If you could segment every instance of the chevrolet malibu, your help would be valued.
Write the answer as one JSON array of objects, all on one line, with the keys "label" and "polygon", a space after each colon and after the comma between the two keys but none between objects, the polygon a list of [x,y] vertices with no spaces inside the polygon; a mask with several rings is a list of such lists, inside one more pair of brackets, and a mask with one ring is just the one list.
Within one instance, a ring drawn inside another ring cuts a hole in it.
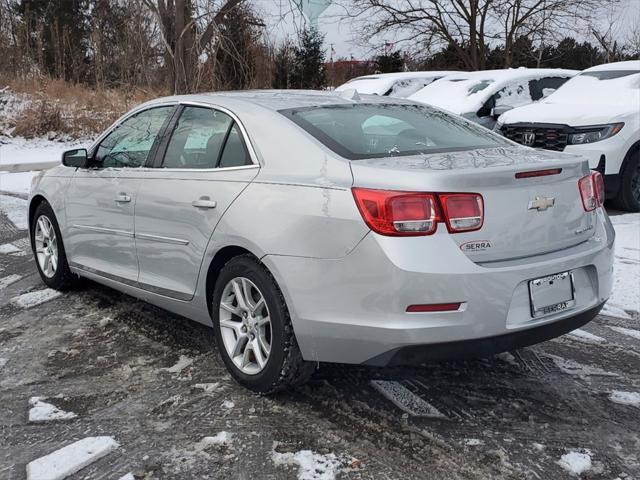
[{"label": "chevrolet malibu", "polygon": [[320,361],[379,366],[417,364],[430,360],[487,355],[540,342],[587,324],[600,310],[611,292],[614,232],[603,207],[603,180],[582,157],[524,147],[450,113],[406,100],[342,93],[264,91],[168,97],[143,104],[117,121],[89,148],[64,152],[62,165],[34,177],[29,202],[30,239],[42,282],[54,289],[68,289],[78,277],[91,279],[213,327],[220,357],[235,380],[254,391],[269,393],[306,381]]}]

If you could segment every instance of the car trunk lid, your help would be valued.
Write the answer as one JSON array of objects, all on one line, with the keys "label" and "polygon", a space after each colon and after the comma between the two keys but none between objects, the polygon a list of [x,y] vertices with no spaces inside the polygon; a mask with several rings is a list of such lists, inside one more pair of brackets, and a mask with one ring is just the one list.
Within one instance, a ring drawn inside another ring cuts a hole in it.
[{"label": "car trunk lid", "polygon": [[[450,235],[463,253],[476,262],[491,262],[538,255],[570,247],[588,240],[594,233],[595,215],[584,211],[577,181],[589,172],[588,163],[578,156],[521,148],[495,148],[489,149],[351,161],[355,187],[427,192],[464,192],[481,194],[484,201],[484,224],[480,230]],[[532,173],[550,169],[552,174],[541,176],[528,176]],[[516,178],[517,173],[524,173],[526,178]]]}]

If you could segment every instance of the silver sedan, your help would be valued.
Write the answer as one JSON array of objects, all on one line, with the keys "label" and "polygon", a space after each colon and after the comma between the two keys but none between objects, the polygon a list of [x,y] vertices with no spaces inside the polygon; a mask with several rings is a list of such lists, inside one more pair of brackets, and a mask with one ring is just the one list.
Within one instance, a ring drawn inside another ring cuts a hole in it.
[{"label": "silver sedan", "polygon": [[197,321],[213,325],[219,353],[234,379],[249,388],[265,394],[306,381],[319,361],[382,365],[418,364],[433,359],[486,355],[543,341],[583,325],[597,314],[611,293],[614,232],[603,208],[603,176],[590,170],[584,158],[523,147],[457,116],[410,101],[343,93],[265,91],[168,97],[145,103],[116,121],[90,148],[65,152],[61,165],[34,178],[29,203],[30,236],[41,279],[53,289],[68,289],[80,277],[91,279]]}]

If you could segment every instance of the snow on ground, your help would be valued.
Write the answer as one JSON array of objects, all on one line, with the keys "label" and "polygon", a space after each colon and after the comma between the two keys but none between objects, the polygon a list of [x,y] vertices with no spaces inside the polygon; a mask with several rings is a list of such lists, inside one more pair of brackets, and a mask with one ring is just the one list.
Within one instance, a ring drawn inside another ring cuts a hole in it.
[{"label": "snow on ground", "polygon": [[199,443],[203,446],[213,446],[211,445],[220,446],[227,446],[231,444],[233,438],[233,434],[229,432],[223,431],[213,436],[208,436],[203,438]]},{"label": "snow on ground", "polygon": [[16,173],[8,173],[0,171],[0,191],[3,191],[21,194],[28,194],[30,190],[31,181],[33,177],[37,172],[32,171]]},{"label": "snow on ground", "polygon": [[0,254],[12,254],[22,252],[22,250],[18,247],[11,243],[8,243],[0,245]]},{"label": "snow on ground", "polygon": [[22,308],[30,308],[41,304],[61,296],[61,292],[47,288],[45,289],[22,294],[11,299],[10,301],[15,305]]},{"label": "snow on ground", "polygon": [[0,291],[13,283],[14,283],[22,278],[20,275],[12,274],[5,277],[1,278],[0,279]]},{"label": "snow on ground", "polygon": [[571,474],[578,476],[591,469],[592,465],[591,456],[591,452],[587,450],[583,452],[572,451],[562,456],[557,463],[565,470]]},{"label": "snow on ground", "polygon": [[611,329],[623,335],[625,335],[635,339],[640,340],[640,331],[632,329],[622,327],[612,326],[607,326]]},{"label": "snow on ground", "polygon": [[112,437],[104,436],[98,437],[88,437],[73,443],[31,462],[27,466],[27,480],[60,480],[78,471],[97,460],[103,457],[120,446]]},{"label": "snow on ground", "polygon": [[578,341],[589,344],[599,344],[606,343],[605,339],[581,329],[576,329],[568,334],[569,336]]},{"label": "snow on ground", "polygon": [[193,359],[186,356],[181,355],[177,363],[171,367],[161,369],[171,373],[179,373],[183,370],[193,364]]},{"label": "snow on ground", "polygon": [[7,364],[8,360],[9,359],[4,358],[0,358],[0,368],[2,368]]},{"label": "snow on ground", "polygon": [[29,402],[30,407],[29,414],[29,422],[42,422],[58,420],[65,420],[72,419],[77,417],[76,413],[64,411],[50,403],[43,401],[47,399],[43,397],[30,397]]},{"label": "snow on ground", "polygon": [[609,398],[612,402],[624,405],[628,405],[636,407],[640,407],[640,393],[636,392],[617,391],[613,391],[609,396]]},{"label": "snow on ground", "polygon": [[8,195],[0,195],[0,208],[3,212],[16,227],[20,229],[27,229],[28,225],[27,201]]},{"label": "snow on ground", "polygon": [[564,358],[554,355],[547,355],[563,373],[580,377],[597,376],[606,376],[617,377],[618,374],[606,371],[597,367],[581,364],[573,360]]},{"label": "snow on ground", "polygon": [[298,480],[334,480],[338,472],[341,470],[343,463],[335,454],[331,453],[324,455],[316,453],[310,450],[302,450],[295,453],[279,453],[274,450],[272,453],[272,460],[277,465],[298,465]]},{"label": "snow on ground", "polygon": [[630,214],[614,215],[610,217],[616,231],[615,259],[614,268],[614,282],[612,294],[602,313],[618,317],[628,317],[622,310],[628,310],[640,312],[640,259],[640,213]]},{"label": "snow on ground", "polygon": [[19,137],[9,139],[8,143],[0,144],[0,170],[3,165],[48,162],[60,162],[63,151],[88,145],[88,140],[81,141],[63,142],[41,139],[31,139],[29,140]]},{"label": "snow on ground", "polygon": [[119,480],[135,480],[134,474],[130,472],[121,477],[120,478]]}]

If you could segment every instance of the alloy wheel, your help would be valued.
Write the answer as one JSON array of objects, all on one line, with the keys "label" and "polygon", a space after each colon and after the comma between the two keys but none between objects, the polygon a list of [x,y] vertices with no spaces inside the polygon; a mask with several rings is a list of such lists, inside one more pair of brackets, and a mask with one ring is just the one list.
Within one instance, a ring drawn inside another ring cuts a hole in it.
[{"label": "alloy wheel", "polygon": [[271,350],[272,333],[268,307],[263,295],[255,284],[246,277],[236,277],[227,283],[221,297],[219,309],[219,321],[223,343],[226,351],[236,367],[241,370],[244,374],[253,375],[260,373],[266,366]]},{"label": "alloy wheel", "polygon": [[47,216],[43,215],[38,218],[36,223],[34,237],[37,260],[41,270],[47,278],[52,278],[56,273],[58,266],[58,252],[57,239],[54,228],[50,220]]}]

